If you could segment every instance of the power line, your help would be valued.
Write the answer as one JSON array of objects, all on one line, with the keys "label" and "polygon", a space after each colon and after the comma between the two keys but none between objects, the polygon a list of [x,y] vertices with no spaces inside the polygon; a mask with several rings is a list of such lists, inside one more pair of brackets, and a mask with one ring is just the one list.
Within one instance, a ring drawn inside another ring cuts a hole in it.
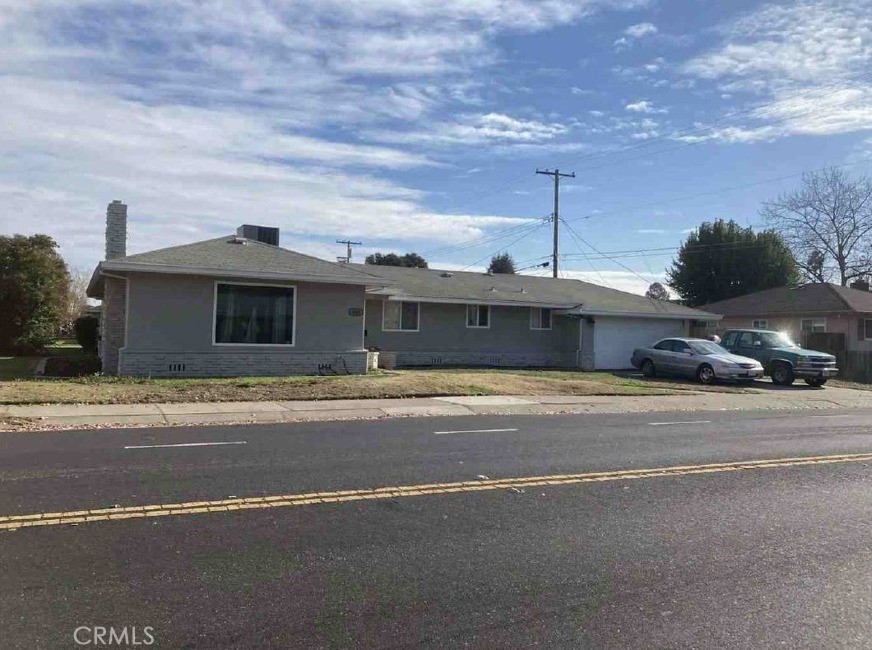
[{"label": "power line", "polygon": [[520,236],[508,244],[485,256],[461,268],[461,271],[476,265],[488,258],[494,256],[502,250],[504,250],[525,238],[534,231],[546,223],[541,221],[530,225],[528,230],[521,233]]},{"label": "power line", "polygon": [[[581,217],[573,218],[578,221],[613,215],[632,210],[658,206],[670,203],[720,194],[765,184],[801,177],[809,171],[804,171],[782,176],[769,178],[744,184],[729,186],[708,191],[640,204],[626,205],[616,209],[603,212],[592,213]],[[853,167],[869,161],[857,161],[852,163],[846,163],[835,165],[829,165],[826,167],[840,168]]]},{"label": "power line", "polygon": [[637,277],[645,283],[650,283],[649,280],[645,278],[639,273],[615,259],[605,255],[582,237],[568,224],[564,220],[564,224],[570,232],[576,234],[574,235],[595,252],[618,265],[619,266]]},{"label": "power line", "polygon": [[[753,114],[768,108],[789,108],[795,105],[795,100],[808,96],[825,97],[851,88],[849,84],[858,82],[872,78],[872,74],[868,73],[845,77],[826,84],[790,95],[781,99],[761,103],[745,109],[729,112],[719,117],[709,125],[685,129],[651,138],[643,142],[614,149],[592,153],[571,159],[567,164],[577,164],[586,160],[592,160],[650,147],[664,141],[670,141],[680,137],[687,137],[710,131],[737,117]],[[474,202],[465,204],[465,209],[479,204],[481,200],[512,186],[527,175],[522,173],[509,179],[509,181],[483,193],[477,190],[465,194],[470,195],[475,194]],[[835,87],[833,91],[821,94],[819,91]],[[804,114],[800,113],[787,118],[798,117]]]},{"label": "power line", "polygon": [[575,232],[575,230],[565,223],[570,236],[574,239],[579,250],[586,260],[591,269],[599,278],[603,285],[608,288],[613,289],[610,283],[607,282],[602,274],[595,266],[583,247],[582,241]]},{"label": "power line", "polygon": [[[683,143],[675,146],[633,156],[626,157],[599,165],[582,167],[580,171],[589,171],[596,170],[624,163],[646,157],[658,155],[707,143],[715,139],[711,137]],[[802,116],[809,115],[825,110],[817,107],[803,112],[790,115],[770,123],[767,126],[777,125]],[[853,101],[858,101],[863,98],[852,98],[849,100],[826,108],[831,109]]]},{"label": "power line", "polygon": [[[525,229],[533,223],[527,219],[524,223],[515,225],[489,234],[454,244],[450,244],[423,252],[422,255],[429,256],[427,255],[455,252],[466,249],[473,248],[505,238],[510,236]],[[550,218],[550,214],[546,216],[537,218],[536,222],[542,222]]]},{"label": "power line", "polygon": [[[666,140],[673,140],[680,137],[686,137],[712,130],[720,126],[726,121],[739,116],[752,114],[764,108],[772,108],[778,106],[782,108],[788,108],[794,105],[793,100],[808,95],[813,95],[823,89],[840,86],[833,91],[817,95],[817,97],[825,97],[852,88],[844,84],[872,78],[869,72],[853,77],[844,78],[816,88],[801,92],[783,99],[756,105],[749,108],[731,112],[721,116],[709,125],[692,129],[687,129],[651,138],[641,143],[607,151],[593,153],[573,159],[571,163],[576,164],[582,161],[600,158],[648,147]],[[787,117],[784,121],[806,113],[799,113]],[[811,113],[820,109],[812,109]]]}]

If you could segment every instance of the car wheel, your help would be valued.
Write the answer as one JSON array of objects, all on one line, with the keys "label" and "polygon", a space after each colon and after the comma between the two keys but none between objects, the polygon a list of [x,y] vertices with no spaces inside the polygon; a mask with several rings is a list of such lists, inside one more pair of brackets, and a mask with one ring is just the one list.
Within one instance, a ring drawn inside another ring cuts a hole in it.
[{"label": "car wheel", "polygon": [[816,387],[821,387],[826,384],[827,380],[826,378],[822,378],[818,377],[819,378],[808,378],[804,380],[809,386]]},{"label": "car wheel", "polygon": [[643,376],[648,377],[656,377],[656,372],[655,367],[653,363],[650,359],[645,359],[641,365],[641,369]]},{"label": "car wheel", "polygon": [[703,384],[711,384],[715,382],[716,378],[713,368],[707,364],[702,364],[697,370],[696,377],[699,382]]},{"label": "car wheel", "polygon": [[771,375],[773,383],[784,386],[790,386],[794,381],[794,375],[791,366],[785,363],[778,363],[773,366]]}]

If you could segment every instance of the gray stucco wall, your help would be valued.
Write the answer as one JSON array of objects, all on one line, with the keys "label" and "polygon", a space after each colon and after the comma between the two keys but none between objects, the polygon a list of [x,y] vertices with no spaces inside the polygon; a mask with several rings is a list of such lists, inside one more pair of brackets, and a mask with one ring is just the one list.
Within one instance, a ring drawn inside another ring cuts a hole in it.
[{"label": "gray stucco wall", "polygon": [[129,309],[127,345],[120,351],[119,374],[162,376],[251,376],[318,373],[320,366],[327,364],[336,372],[365,372],[366,354],[363,344],[363,317],[348,312],[364,308],[364,288],[359,286],[312,283],[285,283],[296,287],[295,346],[252,346],[212,345],[215,281],[233,283],[239,281],[194,276],[130,273],[129,278]]},{"label": "gray stucco wall", "polygon": [[552,330],[530,330],[530,307],[491,307],[490,329],[466,328],[466,304],[421,303],[419,314],[419,332],[386,332],[382,330],[382,301],[368,300],[366,306],[366,330],[365,345],[396,354],[396,364],[402,366],[440,365],[545,366],[575,366],[579,341],[579,320],[554,316]]}]

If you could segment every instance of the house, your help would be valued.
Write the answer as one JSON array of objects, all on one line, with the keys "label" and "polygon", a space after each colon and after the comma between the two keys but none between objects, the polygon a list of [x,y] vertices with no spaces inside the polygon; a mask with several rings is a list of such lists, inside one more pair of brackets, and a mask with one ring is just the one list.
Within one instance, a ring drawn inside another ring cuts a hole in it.
[{"label": "house", "polygon": [[126,252],[127,205],[114,201],[107,209],[106,259],[95,268],[88,295],[102,300],[101,357],[105,373],[139,376],[240,376],[366,372],[371,350],[377,350],[382,366],[506,366],[627,369],[633,349],[663,337],[687,334],[694,325],[719,319],[714,314],[574,280],[350,264],[330,262],[281,248],[278,229],[247,225],[224,237],[128,256]]},{"label": "house", "polygon": [[250,376],[342,372],[361,373],[366,371],[367,352],[363,344],[365,291],[384,288],[385,281],[356,269],[280,248],[277,229],[243,225],[237,234],[135,255],[126,256],[127,205],[114,201],[107,209],[106,260],[97,265],[87,295],[103,300],[100,351],[104,373],[139,376]]},{"label": "house", "polygon": [[382,278],[390,284],[384,289],[367,292],[365,346],[380,350],[379,365],[418,366],[528,366],[597,369],[628,369],[633,348],[649,345],[662,337],[686,335],[694,323],[719,320],[719,316],[682,306],[576,280],[382,266],[349,265]]},{"label": "house", "polygon": [[751,327],[789,332],[796,341],[804,342],[808,333],[824,332],[844,335],[845,348],[849,351],[872,351],[872,292],[828,283],[815,283],[796,287],[779,287],[708,304],[700,308],[721,314],[724,318],[716,325],[719,330]]}]

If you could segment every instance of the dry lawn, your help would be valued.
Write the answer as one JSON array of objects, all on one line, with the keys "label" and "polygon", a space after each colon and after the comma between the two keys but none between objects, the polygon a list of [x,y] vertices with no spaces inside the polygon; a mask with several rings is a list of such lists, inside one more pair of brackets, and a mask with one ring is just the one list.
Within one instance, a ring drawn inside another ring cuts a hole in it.
[{"label": "dry lawn", "polygon": [[[376,373],[364,376],[194,379],[136,379],[93,377],[76,379],[0,381],[0,404],[112,404],[135,403],[353,399],[364,398],[392,398],[477,395],[654,395],[704,389],[698,385],[666,380],[652,381],[622,377],[613,374],[565,371],[491,370],[408,370]],[[745,392],[739,388],[719,386],[709,389],[730,392]]]}]

